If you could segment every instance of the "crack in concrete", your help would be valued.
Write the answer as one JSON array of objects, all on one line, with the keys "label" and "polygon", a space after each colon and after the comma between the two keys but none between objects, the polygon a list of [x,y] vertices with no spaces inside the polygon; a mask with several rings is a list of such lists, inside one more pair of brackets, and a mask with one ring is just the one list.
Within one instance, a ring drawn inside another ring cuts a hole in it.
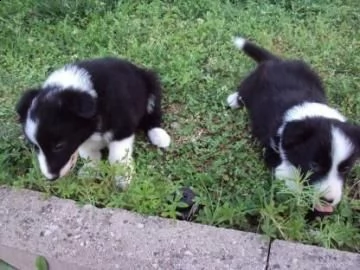
[{"label": "crack in concrete", "polygon": [[265,270],[269,270],[269,265],[270,255],[272,243],[274,240],[275,239],[270,238],[268,248],[267,254],[267,258],[265,268]]}]

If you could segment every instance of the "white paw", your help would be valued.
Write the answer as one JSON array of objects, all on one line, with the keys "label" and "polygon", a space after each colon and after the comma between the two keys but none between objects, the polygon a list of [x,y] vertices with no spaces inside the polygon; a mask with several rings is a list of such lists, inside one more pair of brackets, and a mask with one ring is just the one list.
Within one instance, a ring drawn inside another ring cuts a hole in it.
[{"label": "white paw", "polygon": [[96,163],[94,162],[87,162],[80,168],[77,174],[79,178],[84,179],[94,179],[101,178],[99,170]]},{"label": "white paw", "polygon": [[132,178],[131,176],[125,177],[127,176],[115,176],[115,183],[116,187],[122,190],[126,190],[129,186],[131,182]]},{"label": "white paw", "polygon": [[115,184],[117,187],[123,190],[127,189],[131,182],[134,174],[135,174],[135,170],[134,168],[135,166],[132,160],[130,162],[126,164],[124,163],[118,163],[112,164],[112,165],[115,170],[115,177],[114,175]]},{"label": "white paw", "polygon": [[227,98],[227,102],[230,108],[231,107],[233,109],[239,108],[240,106],[238,101],[239,97],[237,92],[236,92],[232,94],[230,94]]},{"label": "white paw", "polygon": [[170,145],[171,139],[169,135],[164,129],[160,128],[154,128],[148,131],[148,136],[152,144],[159,147],[163,148],[167,148]]},{"label": "white paw", "polygon": [[286,161],[282,161],[282,163],[275,168],[275,178],[279,180],[285,181],[285,185],[286,185],[288,189],[295,192],[301,190],[301,184],[299,180],[301,180],[301,176],[299,171],[290,163]]},{"label": "white paw", "polygon": [[99,161],[101,158],[101,151],[99,150],[86,149],[85,147],[80,147],[79,150],[79,156],[83,159],[87,159],[95,161]]}]

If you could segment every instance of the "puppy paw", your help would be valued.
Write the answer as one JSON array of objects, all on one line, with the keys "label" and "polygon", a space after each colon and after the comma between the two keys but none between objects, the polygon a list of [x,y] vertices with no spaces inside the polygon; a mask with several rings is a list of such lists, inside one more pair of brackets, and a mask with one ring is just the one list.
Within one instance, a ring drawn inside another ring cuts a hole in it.
[{"label": "puppy paw", "polygon": [[100,178],[100,173],[96,163],[92,162],[87,162],[89,163],[85,163],[79,170],[77,174],[78,177],[82,179],[96,179]]},{"label": "puppy paw", "polygon": [[152,144],[161,148],[165,148],[169,147],[171,140],[171,139],[169,135],[164,129],[160,128],[154,128],[148,131],[148,136]]},{"label": "puppy paw", "polygon": [[227,97],[227,103],[230,108],[235,109],[239,108],[240,106],[238,99],[239,99],[239,96],[237,92],[235,92],[231,94]]},{"label": "puppy paw", "polygon": [[122,190],[126,190],[129,186],[131,182],[132,178],[133,177],[119,176],[115,176],[115,183],[116,187]]},{"label": "puppy paw", "polygon": [[114,178],[116,187],[122,190],[126,190],[130,184],[132,180],[134,174],[135,174],[134,164],[132,161],[128,163],[118,163],[112,164],[114,171]]}]

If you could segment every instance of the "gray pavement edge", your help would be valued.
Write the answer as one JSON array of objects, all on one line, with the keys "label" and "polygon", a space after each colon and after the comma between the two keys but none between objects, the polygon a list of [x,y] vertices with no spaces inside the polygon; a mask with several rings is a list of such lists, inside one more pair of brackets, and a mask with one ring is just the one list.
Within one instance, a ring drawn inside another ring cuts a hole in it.
[{"label": "gray pavement edge", "polygon": [[351,270],[360,269],[360,254],[344,252],[282,241],[273,241],[269,253],[270,241],[265,237],[257,234],[156,217],[146,217],[139,214],[120,209],[99,209],[90,205],[80,206],[70,200],[65,200],[54,197],[47,198],[41,193],[33,191],[0,187],[0,258],[22,270],[35,269],[35,260],[38,255],[45,256],[50,266],[50,270],[117,269],[207,269],[242,269],[246,270],[281,269],[322,269],[342,269]]}]

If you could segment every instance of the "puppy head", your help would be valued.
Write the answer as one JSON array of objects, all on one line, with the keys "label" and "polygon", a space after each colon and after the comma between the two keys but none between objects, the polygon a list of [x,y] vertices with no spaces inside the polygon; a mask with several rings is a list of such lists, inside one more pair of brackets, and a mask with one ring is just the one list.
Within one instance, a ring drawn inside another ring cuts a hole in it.
[{"label": "puppy head", "polygon": [[341,200],[345,178],[353,166],[355,161],[358,157],[360,132],[358,127],[340,121],[321,118],[304,119],[304,120],[289,122],[285,127],[282,136],[282,155],[292,166],[299,168],[302,173],[310,172],[309,183],[315,187],[322,195],[322,199],[327,204],[315,206],[319,212],[333,212],[334,208]]},{"label": "puppy head", "polygon": [[58,89],[54,86],[50,86],[42,89],[32,89],[25,91],[17,104],[16,109],[26,137],[36,149],[39,165],[42,172],[45,177],[50,180],[54,180],[67,174],[76,163],[77,153],[78,148],[91,134],[95,127],[96,101],[95,97],[86,92],[70,88],[62,89]]}]

